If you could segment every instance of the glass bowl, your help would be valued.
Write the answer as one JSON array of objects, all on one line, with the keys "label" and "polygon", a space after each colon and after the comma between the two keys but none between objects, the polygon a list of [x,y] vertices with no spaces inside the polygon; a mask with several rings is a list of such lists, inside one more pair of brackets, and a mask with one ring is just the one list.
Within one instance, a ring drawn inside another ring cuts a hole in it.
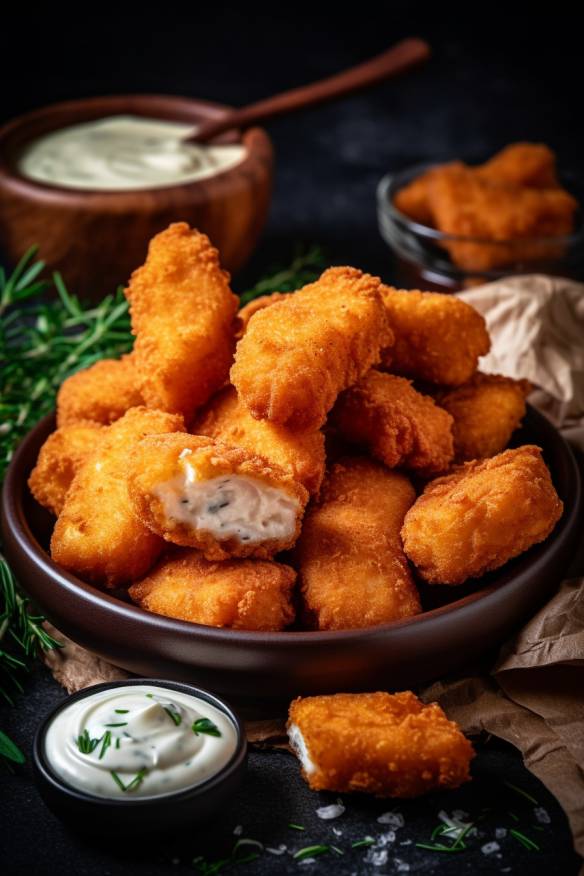
[{"label": "glass bowl", "polygon": [[[377,189],[378,222],[381,235],[392,251],[396,260],[394,275],[396,284],[405,288],[419,288],[438,291],[454,291],[497,280],[502,277],[538,273],[584,279],[584,225],[580,210],[576,215],[576,230],[570,235],[541,238],[529,238],[495,241],[448,234],[416,222],[398,210],[394,204],[395,194],[403,187],[438,164],[421,164],[396,173],[388,174],[381,179]],[[454,264],[447,250],[453,247],[469,256],[469,261],[481,262],[481,255],[487,254],[485,261],[501,263],[495,267],[466,269]],[[584,204],[576,185],[568,181],[567,189]]]}]

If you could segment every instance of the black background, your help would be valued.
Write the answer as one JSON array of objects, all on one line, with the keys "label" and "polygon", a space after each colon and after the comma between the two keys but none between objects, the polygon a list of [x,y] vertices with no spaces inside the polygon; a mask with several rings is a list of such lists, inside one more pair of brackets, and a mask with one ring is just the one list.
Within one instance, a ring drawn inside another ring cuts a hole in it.
[{"label": "black background", "polygon": [[[275,262],[288,260],[298,241],[323,244],[332,262],[352,263],[392,280],[392,261],[376,230],[375,185],[383,174],[422,160],[459,158],[479,162],[507,143],[517,140],[545,141],[557,151],[561,169],[583,177],[584,129],[580,121],[582,78],[581,21],[558,6],[539,15],[532,4],[522,12],[485,6],[425,8],[423,4],[383,4],[358,3],[344,7],[295,5],[282,12],[240,4],[235,8],[217,5],[205,12],[194,6],[170,4],[104,7],[88,4],[42,12],[12,10],[2,18],[0,122],[45,103],[82,96],[130,92],[176,93],[241,105],[332,73],[378,53],[401,37],[417,34],[430,40],[435,54],[430,64],[402,79],[338,103],[269,124],[278,157],[273,207],[257,253],[234,285],[241,290]],[[273,845],[283,842],[293,849],[312,842],[333,842],[332,824],[345,831],[338,845],[383,831],[375,815],[393,807],[355,798],[346,800],[348,811],[339,822],[320,822],[313,810],[334,797],[309,794],[299,777],[294,760],[282,753],[254,753],[248,779],[237,800],[212,830],[159,846],[146,837],[128,841],[124,849],[112,849],[107,837],[91,845],[71,836],[45,811],[35,792],[28,767],[4,779],[0,799],[0,868],[3,873],[80,873],[93,874],[193,872],[189,862],[200,851],[213,861],[230,846],[233,826],[243,823],[246,835]],[[365,863],[363,851],[301,867],[290,859],[265,856],[240,872],[394,873],[396,855],[418,873],[514,872],[570,874],[577,871],[565,818],[551,797],[523,767],[514,750],[492,743],[479,746],[474,783],[462,791],[394,807],[405,814],[407,824],[397,840],[427,841],[440,809],[464,809],[477,818],[486,806],[483,834],[463,856],[439,856],[406,846],[393,849],[385,868]],[[1,708],[0,723],[28,752],[35,725],[64,694],[41,668],[31,678],[15,709]],[[502,841],[502,859],[481,854],[479,845],[493,838],[495,826],[510,826],[508,811],[521,809],[522,828],[542,844],[542,853],[529,853],[508,837]],[[538,834],[533,831],[533,812],[501,783],[508,777],[534,794],[549,811],[553,822]],[[284,827],[290,819],[307,825],[306,834],[293,835]]]}]

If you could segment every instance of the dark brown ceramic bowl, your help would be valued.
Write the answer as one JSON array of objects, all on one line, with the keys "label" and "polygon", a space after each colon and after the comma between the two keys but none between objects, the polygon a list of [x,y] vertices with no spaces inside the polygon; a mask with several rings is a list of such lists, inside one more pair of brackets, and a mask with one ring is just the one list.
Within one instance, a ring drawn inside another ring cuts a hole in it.
[{"label": "dark brown ceramic bowl", "polygon": [[421,589],[425,613],[405,621],[354,631],[259,633],[205,627],[152,614],[81,581],[52,562],[46,550],[54,520],[32,500],[26,482],[41,445],[54,427],[53,417],[47,417],[34,428],[17,449],[5,481],[2,510],[6,553],[23,587],[52,622],[70,638],[107,660],[137,674],[193,683],[210,690],[249,711],[272,713],[295,695],[378,689],[402,689],[422,683],[469,664],[479,655],[499,645],[525,618],[534,613],[559,583],[569,563],[580,523],[581,490],[579,473],[572,452],[557,430],[540,414],[529,407],[523,428],[516,435],[515,444],[534,443],[541,446],[558,492],[565,505],[564,515],[548,539],[497,571],[461,588],[429,587]]},{"label": "dark brown ceramic bowl", "polygon": [[40,245],[39,254],[52,269],[60,270],[72,292],[100,299],[121,283],[126,283],[132,271],[144,261],[148,240],[172,222],[185,221],[207,234],[220,252],[223,267],[232,272],[237,271],[251,254],[266,217],[271,195],[273,152],[270,139],[264,129],[252,128],[240,135],[233,132],[218,138],[217,142],[243,142],[248,154],[239,164],[215,176],[180,185],[132,191],[112,191],[78,190],[40,183],[20,176],[16,164],[23,148],[32,140],[53,130],[106,116],[128,114],[193,124],[223,116],[230,108],[224,105],[182,97],[158,95],[120,95],[79,100],[43,107],[13,120],[0,129],[0,248],[9,261],[16,262],[31,245]]}]

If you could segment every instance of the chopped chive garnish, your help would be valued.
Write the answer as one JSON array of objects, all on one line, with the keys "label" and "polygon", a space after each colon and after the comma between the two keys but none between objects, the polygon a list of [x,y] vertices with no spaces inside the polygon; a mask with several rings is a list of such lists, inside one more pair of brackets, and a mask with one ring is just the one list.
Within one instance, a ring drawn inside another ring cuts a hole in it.
[{"label": "chopped chive garnish", "polygon": [[293,858],[299,861],[312,857],[315,857],[329,852],[330,847],[326,845],[311,845],[303,848],[294,853]]},{"label": "chopped chive garnish", "polygon": [[366,847],[374,844],[374,840],[371,837],[352,842],[351,847],[355,849],[357,848]]},{"label": "chopped chive garnish", "polygon": [[148,693],[144,695],[148,698],[154,698],[154,695],[152,693]]},{"label": "chopped chive garnish", "polygon": [[164,710],[171,719],[176,726],[180,725],[182,721],[182,716],[176,711],[170,708],[164,707]]},{"label": "chopped chive garnish", "polygon": [[99,755],[99,759],[102,759],[111,744],[111,733],[108,729],[101,738],[101,747]]},{"label": "chopped chive garnish", "polygon": [[527,849],[531,851],[540,851],[540,847],[532,840],[524,834],[512,827],[509,832],[516,839]]},{"label": "chopped chive garnish", "polygon": [[116,714],[126,714],[130,711],[127,709],[116,709],[114,710]]},{"label": "chopped chive garnish", "polygon": [[288,827],[295,830],[301,831],[305,831],[305,827],[301,825],[293,823],[288,823]]},{"label": "chopped chive garnish", "polygon": [[104,726],[109,728],[113,728],[127,726],[127,722],[120,722],[116,723],[112,723],[106,724]]},{"label": "chopped chive garnish", "polygon": [[513,790],[518,794],[522,796],[533,804],[535,805],[539,805],[537,800],[534,797],[524,790],[508,781],[502,782],[508,787]]},{"label": "chopped chive garnish", "polygon": [[120,747],[121,738],[119,737],[116,738],[116,743],[115,748],[117,749],[121,748]]},{"label": "chopped chive garnish", "polygon": [[124,783],[116,771],[110,771],[110,774],[117,785],[124,792],[134,791],[142,782],[147,772],[147,767],[142,767],[133,779],[126,785]]},{"label": "chopped chive garnish", "polygon": [[113,771],[113,769],[110,773],[113,779],[121,790],[125,792],[126,788],[124,784],[117,773],[117,772]]},{"label": "chopped chive garnish", "polygon": [[83,732],[76,740],[77,747],[82,754],[91,754],[95,749],[99,743],[101,738],[91,738],[88,731],[86,727]]},{"label": "chopped chive garnish", "polygon": [[196,720],[192,725],[192,731],[197,735],[200,733],[206,734],[215,737],[219,737],[222,735],[218,727],[208,718],[201,718]]}]

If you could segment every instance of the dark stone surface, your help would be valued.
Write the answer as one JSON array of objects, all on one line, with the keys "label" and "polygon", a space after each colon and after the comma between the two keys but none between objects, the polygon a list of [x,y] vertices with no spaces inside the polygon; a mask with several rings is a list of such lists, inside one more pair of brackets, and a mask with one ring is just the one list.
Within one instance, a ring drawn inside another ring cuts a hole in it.
[{"label": "dark stone surface", "polygon": [[[275,261],[288,260],[296,241],[324,244],[332,261],[354,264],[392,279],[391,259],[376,230],[375,187],[382,173],[428,159],[482,160],[505,143],[520,139],[544,140],[557,150],[562,168],[575,174],[581,169],[584,129],[575,119],[581,86],[580,26],[530,12],[528,21],[508,11],[504,19],[494,9],[468,8],[464,20],[451,14],[389,9],[384,19],[376,7],[365,3],[329,14],[314,8],[280,13],[216,7],[212,13],[170,11],[166,17],[152,7],[111,15],[96,7],[78,9],[75,18],[57,11],[6,15],[3,24],[3,69],[10,85],[3,89],[0,122],[43,103],[92,94],[135,91],[174,92],[241,104],[330,73],[377,53],[400,37],[417,33],[430,39],[435,49],[432,64],[396,83],[304,115],[274,122],[270,127],[277,151],[276,187],[270,220],[257,254],[235,285],[242,290]],[[315,814],[316,807],[335,800],[335,795],[311,794],[300,778],[295,760],[284,752],[252,753],[246,784],[221,821],[160,845],[147,836],[114,849],[106,836],[91,844],[69,834],[43,806],[34,790],[29,765],[2,779],[0,798],[0,873],[5,874],[152,874],[193,872],[192,857],[201,854],[209,861],[219,860],[232,846],[234,826],[243,825],[243,836],[292,850],[318,842],[333,843],[347,853],[342,857],[328,855],[301,866],[289,856],[263,855],[258,861],[236,868],[248,873],[399,873],[397,859],[409,864],[410,872],[429,874],[492,872],[570,875],[578,870],[565,817],[551,795],[524,769],[515,750],[492,743],[479,746],[472,783],[459,791],[397,805],[346,796],[346,813],[335,821],[321,821]],[[28,752],[36,724],[64,693],[39,667],[14,708],[0,707],[0,725]],[[440,810],[462,809],[479,822],[479,833],[463,854],[442,855],[416,848],[414,843],[428,841]],[[376,867],[363,850],[349,851],[351,841],[388,832],[376,816],[394,808],[406,821],[388,848],[387,863]],[[511,812],[521,819],[517,826],[541,845],[541,852],[529,852],[508,835],[499,841],[501,858],[483,854],[480,847],[493,839],[496,827],[513,827]],[[506,779],[525,789],[550,813],[550,825],[538,825],[530,803],[502,784]],[[305,825],[305,832],[294,832],[285,826],[291,821]]]}]

